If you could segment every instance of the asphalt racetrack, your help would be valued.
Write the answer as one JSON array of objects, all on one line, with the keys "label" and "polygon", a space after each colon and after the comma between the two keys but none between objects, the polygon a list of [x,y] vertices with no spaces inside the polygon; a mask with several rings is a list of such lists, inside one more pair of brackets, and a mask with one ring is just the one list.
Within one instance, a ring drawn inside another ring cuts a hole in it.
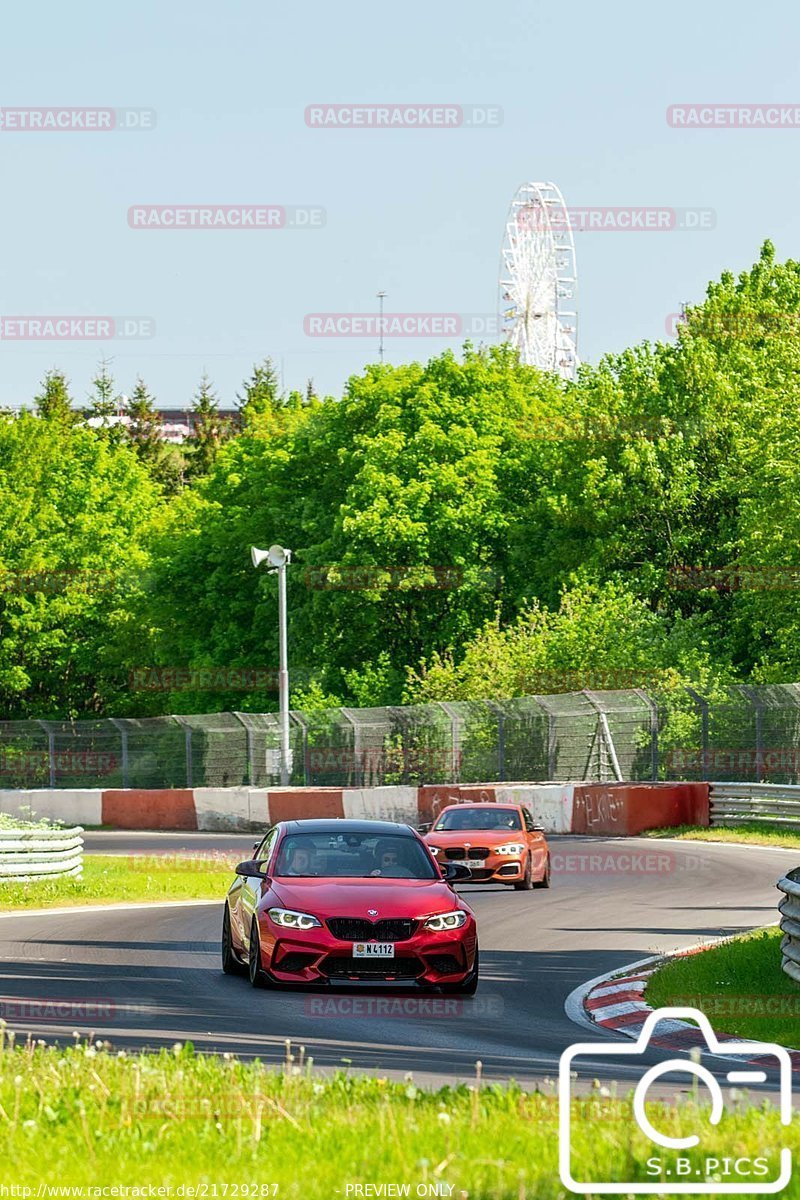
[{"label": "asphalt racetrack", "polygon": [[[218,960],[222,901],[181,906],[129,906],[110,910],[10,913],[0,915],[0,1015],[18,1032],[48,1039],[71,1039],[73,1031],[111,1041],[116,1048],[156,1047],[189,1040],[199,1049],[281,1061],[289,1038],[321,1067],[345,1066],[390,1074],[412,1073],[423,1083],[472,1079],[479,1059],[486,1078],[515,1078],[527,1086],[556,1076],[560,1052],[576,1041],[607,1043],[609,1035],[591,1033],[568,1019],[564,1004],[572,990],[592,978],[658,952],[690,946],[705,939],[777,921],[777,879],[797,862],[797,854],[757,847],[642,839],[550,838],[554,867],[553,888],[528,892],[474,885],[461,889],[478,916],[482,975],[477,997],[456,1000],[393,988],[388,991],[347,987],[324,991],[255,991],[245,979],[224,977]],[[126,854],[222,852],[249,858],[253,837],[216,834],[87,833],[87,851]],[[637,1069],[596,1061],[598,1078],[634,1078]],[[653,1051],[648,1063],[664,1058]]]}]

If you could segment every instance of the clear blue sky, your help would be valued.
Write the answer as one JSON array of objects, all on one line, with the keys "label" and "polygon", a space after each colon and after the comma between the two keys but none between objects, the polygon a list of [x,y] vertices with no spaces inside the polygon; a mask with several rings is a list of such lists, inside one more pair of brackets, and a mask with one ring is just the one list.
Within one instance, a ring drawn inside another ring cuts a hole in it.
[{"label": "clear blue sky", "polygon": [[[800,255],[800,129],[691,131],[668,128],[665,112],[672,102],[800,102],[800,10],[771,0],[757,4],[714,0],[683,7],[637,3],[441,0],[274,3],[142,0],[135,4],[43,2],[5,7],[0,45],[0,106],[130,106],[156,109],[158,127],[151,133],[0,133],[3,251],[0,257],[0,314],[148,314],[158,329],[152,341],[62,344],[0,341],[0,404],[26,403],[46,368],[61,364],[82,401],[97,360],[106,354],[124,392],[140,371],[163,405],[187,404],[204,368],[228,403],[254,360],[270,353],[282,366],[286,387],[302,387],[311,375],[320,391],[339,393],[346,378],[377,356],[374,341],[307,338],[302,317],[311,311],[373,311],[381,287],[391,311],[493,312],[499,247],[508,202],[525,179],[555,179],[570,205],[704,206],[717,212],[713,232],[585,233],[577,237],[580,284],[580,353],[588,361],[643,338],[665,337],[665,318],[684,301],[700,299],[709,278],[751,265],[765,236],[774,239],[780,257]],[[326,226],[314,231],[139,231],[127,227],[129,205],[210,203],[315,204],[327,210]],[[307,104],[355,102],[499,104],[505,120],[493,130],[317,130],[303,123]],[[400,362],[437,352],[452,340],[388,340],[387,360]]]}]

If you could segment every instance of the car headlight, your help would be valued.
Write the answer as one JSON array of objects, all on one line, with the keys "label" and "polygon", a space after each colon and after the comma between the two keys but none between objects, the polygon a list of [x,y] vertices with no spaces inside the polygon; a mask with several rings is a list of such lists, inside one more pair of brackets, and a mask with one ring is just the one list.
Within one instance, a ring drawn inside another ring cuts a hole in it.
[{"label": "car headlight", "polygon": [[280,908],[273,908],[267,911],[269,916],[277,925],[293,929],[305,930],[321,926],[321,922],[313,915]]},{"label": "car headlight", "polygon": [[519,843],[510,843],[496,848],[495,853],[503,855],[521,855],[525,849],[524,845]]},{"label": "car headlight", "polygon": [[440,847],[437,846],[429,845],[429,850],[433,856],[438,856],[442,852]]},{"label": "car headlight", "polygon": [[456,929],[461,927],[467,922],[467,913],[461,910],[458,910],[436,915],[429,918],[425,921],[425,927],[434,931],[440,931]]}]

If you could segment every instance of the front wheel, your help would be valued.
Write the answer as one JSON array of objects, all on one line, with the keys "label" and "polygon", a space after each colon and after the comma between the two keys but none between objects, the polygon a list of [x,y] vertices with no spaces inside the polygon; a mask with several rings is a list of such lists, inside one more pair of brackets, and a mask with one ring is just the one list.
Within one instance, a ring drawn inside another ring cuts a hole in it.
[{"label": "front wheel", "polygon": [[224,909],[221,946],[222,970],[227,975],[243,975],[247,973],[246,968],[237,957],[234,950],[231,928],[229,907],[226,901]]},{"label": "front wheel", "polygon": [[254,917],[251,927],[248,961],[248,973],[250,982],[253,987],[259,989],[271,987],[271,980],[268,974],[263,969],[261,962],[260,938],[257,918]]},{"label": "front wheel", "polygon": [[531,856],[529,853],[527,860],[525,872],[522,881],[513,884],[514,890],[531,890],[533,886],[532,877],[532,865]]},{"label": "front wheel", "polygon": [[474,995],[477,991],[479,980],[479,952],[476,944],[475,956],[473,967],[464,980],[457,984],[449,984],[441,985],[441,989],[445,994]]},{"label": "front wheel", "polygon": [[541,880],[537,882],[534,886],[539,889],[546,889],[551,887],[551,859],[549,853],[548,853],[545,870]]}]

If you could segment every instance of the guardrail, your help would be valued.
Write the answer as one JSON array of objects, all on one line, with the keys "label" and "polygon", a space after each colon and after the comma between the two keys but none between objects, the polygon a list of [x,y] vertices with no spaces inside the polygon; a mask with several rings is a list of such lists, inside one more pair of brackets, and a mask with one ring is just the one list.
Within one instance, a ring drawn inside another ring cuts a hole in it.
[{"label": "guardrail", "polygon": [[69,876],[78,877],[82,874],[83,862],[83,828],[79,826],[67,828],[52,828],[30,826],[18,828],[0,828],[0,881],[11,882],[26,882],[36,879],[65,877]]},{"label": "guardrail", "polygon": [[800,984],[800,866],[779,881],[778,886],[785,896],[778,906],[782,916],[780,927],[785,935],[781,944],[784,972]]},{"label": "guardrail", "polygon": [[712,826],[762,822],[781,825],[800,830],[800,786],[792,785],[741,783],[711,783],[710,788],[710,822]]}]

